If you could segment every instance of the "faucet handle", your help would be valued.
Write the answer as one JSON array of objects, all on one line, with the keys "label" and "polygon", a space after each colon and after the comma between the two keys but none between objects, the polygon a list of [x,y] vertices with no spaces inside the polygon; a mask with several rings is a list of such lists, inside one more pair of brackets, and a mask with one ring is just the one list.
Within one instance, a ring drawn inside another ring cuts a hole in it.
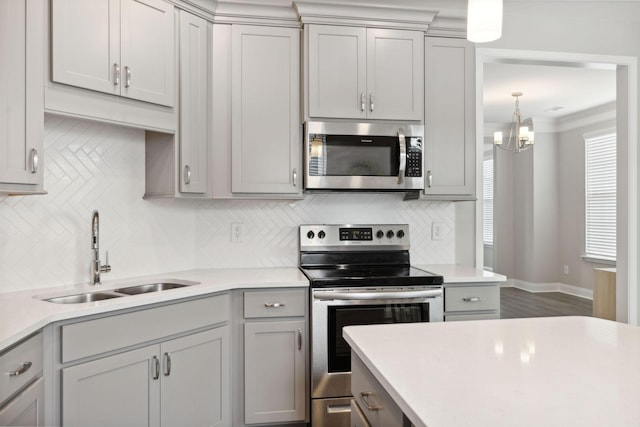
[{"label": "faucet handle", "polygon": [[100,271],[103,272],[107,273],[111,271],[111,267],[109,263],[109,253],[110,252],[106,251],[106,260],[104,265],[100,266]]}]

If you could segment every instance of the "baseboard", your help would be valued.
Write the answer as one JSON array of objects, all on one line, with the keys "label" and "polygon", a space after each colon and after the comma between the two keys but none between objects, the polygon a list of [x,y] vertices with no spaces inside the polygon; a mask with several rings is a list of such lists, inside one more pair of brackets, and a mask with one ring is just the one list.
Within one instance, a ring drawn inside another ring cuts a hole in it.
[{"label": "baseboard", "polygon": [[529,282],[517,279],[507,279],[506,281],[501,283],[501,287],[513,287],[534,293],[539,292],[559,292],[575,296],[592,300],[593,298],[593,292],[592,290],[558,282],[543,282],[541,283]]}]

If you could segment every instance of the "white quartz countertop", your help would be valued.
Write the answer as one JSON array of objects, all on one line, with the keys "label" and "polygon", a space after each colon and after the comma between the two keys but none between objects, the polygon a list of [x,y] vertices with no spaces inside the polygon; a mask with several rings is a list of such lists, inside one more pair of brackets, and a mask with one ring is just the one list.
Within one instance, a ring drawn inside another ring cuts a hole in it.
[{"label": "white quartz countertop", "polygon": [[585,317],[539,318],[359,326],[349,326],[344,329],[345,339],[416,427],[495,426],[561,426],[640,426],[640,406],[638,402],[638,388],[640,384],[640,328],[602,319]]},{"label": "white quartz countertop", "polygon": [[501,282],[506,280],[506,276],[488,271],[478,268],[460,265],[436,264],[429,264],[425,265],[415,265],[417,268],[435,273],[443,276],[445,284],[456,283],[463,283],[496,282]]},{"label": "white quartz countertop", "polygon": [[[133,278],[125,280],[103,280],[103,284],[97,286],[89,285],[79,285],[27,291],[0,293],[0,352],[16,342],[52,322],[90,315],[131,308],[185,298],[244,288],[309,287],[309,281],[297,267],[286,268],[222,269],[196,270],[177,272]],[[94,302],[75,304],[58,304],[44,301],[40,298],[110,290],[126,286],[147,283],[166,282],[172,280],[180,280],[198,282],[198,284],[176,289],[137,295],[126,296]]]}]

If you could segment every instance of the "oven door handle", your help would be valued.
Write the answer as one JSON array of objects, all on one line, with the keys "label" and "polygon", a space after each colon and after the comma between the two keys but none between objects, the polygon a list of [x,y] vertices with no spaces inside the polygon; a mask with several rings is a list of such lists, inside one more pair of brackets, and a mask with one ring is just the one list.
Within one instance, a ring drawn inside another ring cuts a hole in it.
[{"label": "oven door handle", "polygon": [[351,292],[329,291],[317,291],[313,293],[314,299],[321,300],[370,300],[409,299],[439,297],[443,295],[442,289],[428,289],[430,290],[408,291],[366,292]]}]

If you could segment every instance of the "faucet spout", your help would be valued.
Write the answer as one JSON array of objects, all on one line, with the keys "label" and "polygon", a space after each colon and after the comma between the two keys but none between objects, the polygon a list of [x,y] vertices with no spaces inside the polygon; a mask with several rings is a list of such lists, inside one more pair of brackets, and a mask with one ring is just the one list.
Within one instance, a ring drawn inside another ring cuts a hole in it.
[{"label": "faucet spout", "polygon": [[91,263],[91,267],[93,280],[93,284],[96,285],[100,284],[100,276],[102,272],[107,272],[111,271],[111,267],[109,264],[108,251],[106,257],[106,264],[102,265],[100,260],[99,247],[99,214],[97,210],[94,210],[92,215],[91,232],[91,248],[93,252],[93,259]]}]

